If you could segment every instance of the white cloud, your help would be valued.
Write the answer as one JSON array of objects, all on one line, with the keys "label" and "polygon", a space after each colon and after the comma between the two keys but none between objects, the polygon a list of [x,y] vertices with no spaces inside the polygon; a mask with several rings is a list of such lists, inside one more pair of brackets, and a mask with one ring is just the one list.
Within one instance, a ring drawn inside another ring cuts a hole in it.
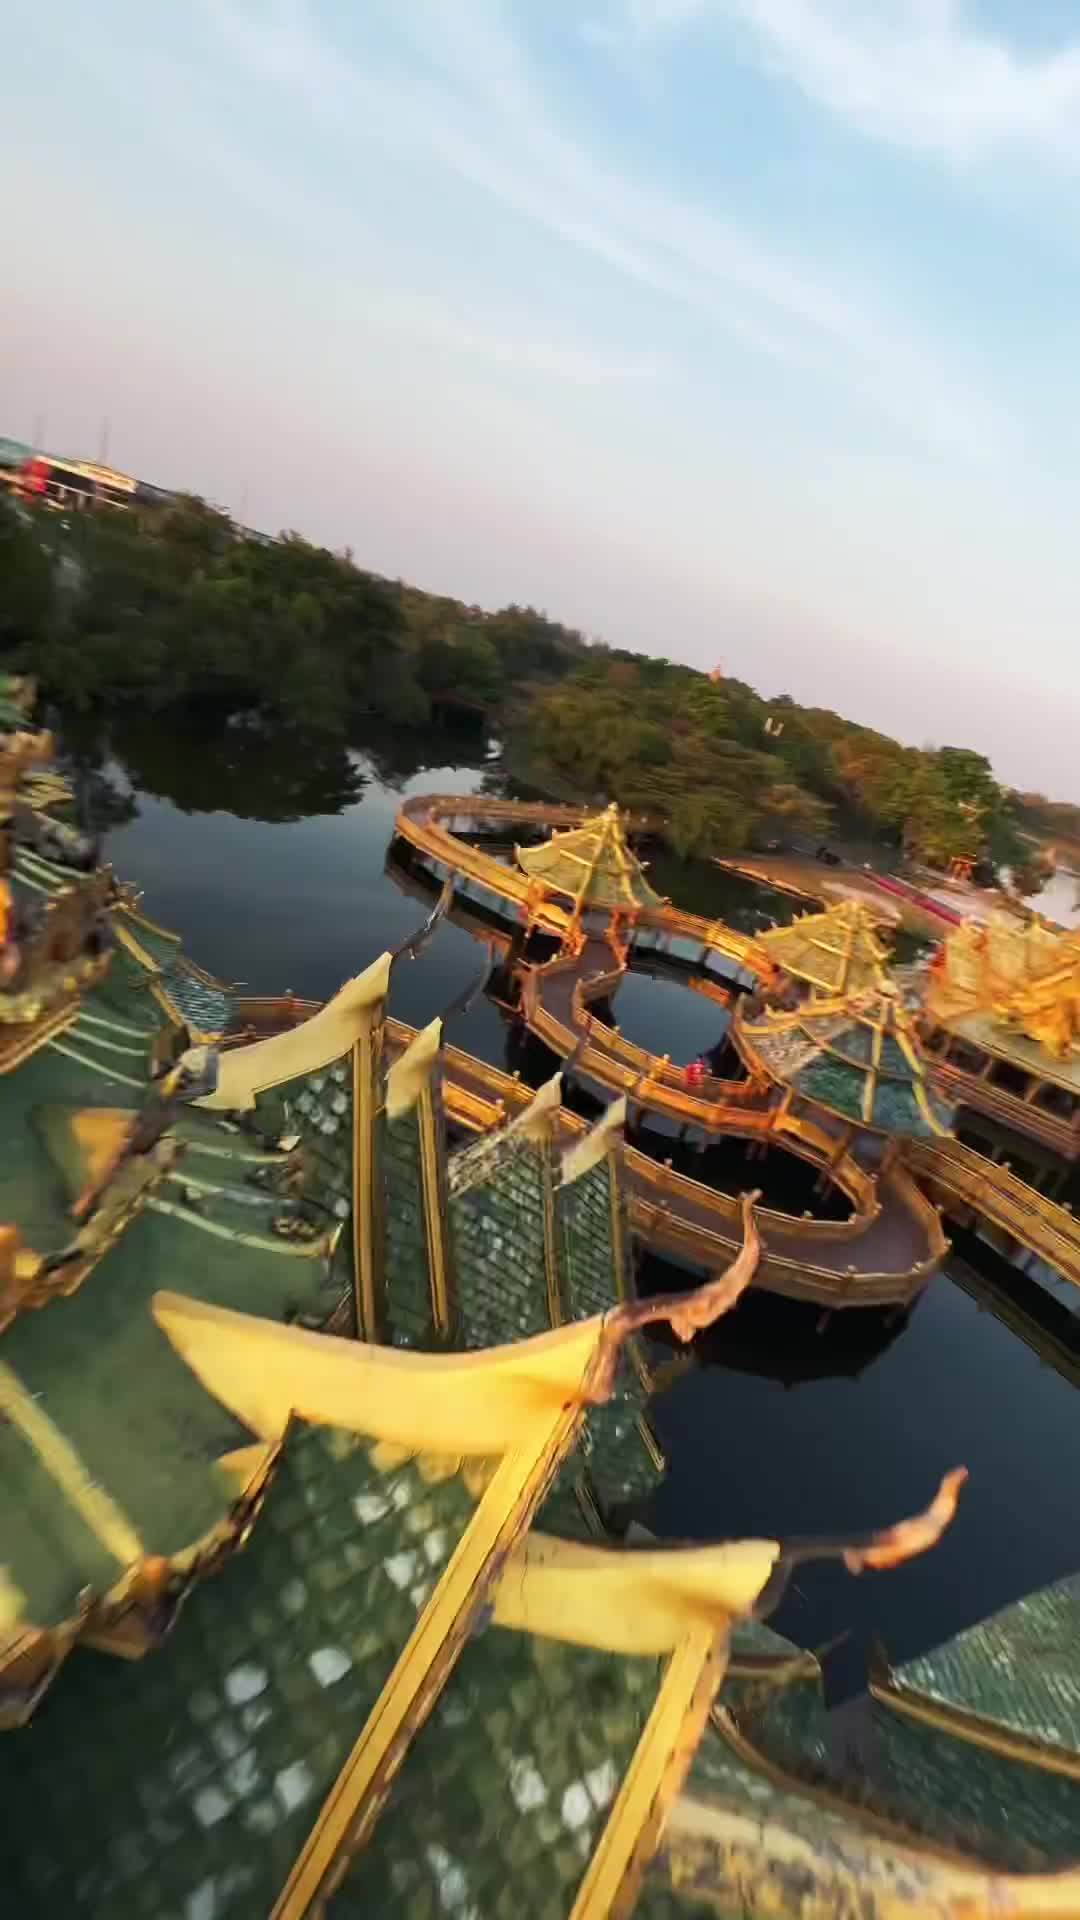
[{"label": "white cloud", "polygon": [[[754,35],[767,62],[817,103],[875,137],[963,161],[1021,149],[1071,163],[1080,160],[1080,36],[1050,52],[1028,53],[974,24],[961,0],[710,0],[704,0],[692,11],[737,19]],[[691,10],[672,0],[627,0],[627,25],[657,31],[678,26]]]},{"label": "white cloud", "polygon": [[[324,141],[378,148],[383,166],[393,167],[395,152],[415,166],[419,156],[621,280],[679,306],[739,345],[850,395],[925,445],[980,462],[1000,453],[1002,428],[989,397],[976,391],[962,366],[884,305],[861,281],[787,254],[719,210],[613,166],[600,146],[573,131],[493,0],[370,0],[371,43],[380,50],[359,59],[329,38],[302,9],[268,9],[258,2],[206,9],[238,58],[286,92],[290,114],[307,113]],[[635,0],[642,27],[676,25],[690,16],[690,0]]]},{"label": "white cloud", "polygon": [[355,297],[355,310],[364,321],[396,337],[405,335],[422,344],[480,359],[486,367],[499,367],[531,375],[587,385],[650,382],[665,378],[671,365],[660,353],[622,351],[521,329],[509,314],[493,321],[490,313],[474,311],[445,297],[401,289],[368,288]]}]

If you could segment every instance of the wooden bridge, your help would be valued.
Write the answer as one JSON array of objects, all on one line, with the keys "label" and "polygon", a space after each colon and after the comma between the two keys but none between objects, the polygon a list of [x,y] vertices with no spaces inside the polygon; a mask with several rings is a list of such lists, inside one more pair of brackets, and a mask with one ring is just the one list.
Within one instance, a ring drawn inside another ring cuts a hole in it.
[{"label": "wooden bridge", "polygon": [[[614,1025],[598,1019],[588,1009],[588,1002],[614,994],[626,971],[626,958],[605,939],[592,939],[576,953],[561,955],[540,966],[521,966],[521,1011],[527,1025],[559,1058],[575,1057],[575,1069],[581,1076],[679,1122],[717,1135],[730,1131],[762,1135],[773,1130],[776,1115],[766,1104],[764,1086],[744,1077],[727,1080],[707,1074],[692,1087],[684,1068],[627,1040]],[[722,1005],[730,1004],[726,991],[707,982]]]},{"label": "wooden bridge", "polygon": [[[901,1167],[879,1183],[846,1154],[836,1157],[836,1140],[800,1117],[780,1115],[773,1129],[782,1144],[825,1170],[852,1202],[852,1216],[843,1222],[801,1218],[762,1208],[756,1210],[766,1248],[754,1284],[760,1288],[830,1310],[908,1305],[922,1290],[949,1248],[936,1211]],[[738,1199],[694,1180],[627,1145],[624,1160],[632,1229],[644,1245],[710,1272],[722,1270],[734,1257],[742,1240]],[[444,1046],[444,1097],[449,1118],[471,1131],[482,1132],[504,1123],[528,1106],[534,1091],[528,1084],[451,1045]],[[235,1002],[236,1042],[294,1024],[319,1012],[319,1003],[281,996],[242,999]],[[586,1132],[587,1122],[563,1106],[556,1115],[557,1136],[565,1146]],[[386,1031],[392,1051],[404,1051],[417,1030],[390,1017]]]},{"label": "wooden bridge", "polygon": [[1020,1179],[1008,1169],[952,1139],[906,1142],[902,1161],[919,1182],[952,1208],[968,1213],[999,1228],[1013,1242],[1038,1255],[1071,1282],[1080,1285],[1080,1224],[1068,1208],[1062,1207]]},{"label": "wooden bridge", "polygon": [[[532,803],[479,796],[427,795],[407,799],[396,816],[394,833],[434,866],[440,879],[448,873],[459,873],[507,904],[515,917],[563,939],[572,924],[572,914],[549,896],[538,896],[534,885],[522,871],[471,844],[466,835],[499,826],[527,825],[564,829],[580,827],[591,817],[588,810],[548,802]],[[679,956],[705,963],[711,954],[719,954],[753,977],[769,964],[751,938],[724,924],[666,904],[658,907],[641,906],[636,915],[636,930],[654,943],[670,942]],[[633,831],[655,831],[661,823],[651,815],[629,815],[625,823]]]}]

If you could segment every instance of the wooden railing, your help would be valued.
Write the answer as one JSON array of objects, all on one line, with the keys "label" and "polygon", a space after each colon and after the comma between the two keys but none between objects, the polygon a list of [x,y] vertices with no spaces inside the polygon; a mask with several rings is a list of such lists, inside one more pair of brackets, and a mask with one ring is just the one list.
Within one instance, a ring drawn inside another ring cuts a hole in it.
[{"label": "wooden railing", "polygon": [[[588,1010],[585,1001],[604,996],[611,988],[606,984],[611,976],[601,976],[601,985],[594,979],[577,982],[572,997],[573,1029],[564,1030],[572,1046],[583,1035],[655,1083],[683,1089],[688,1085],[685,1068],[630,1041],[613,1025],[600,1019]],[[714,1101],[760,1100],[764,1084],[744,1078],[726,1079],[706,1073],[697,1083],[697,1089],[707,1098]],[[620,971],[614,977],[616,982],[623,977]]]},{"label": "wooden railing", "polygon": [[584,997],[598,997],[624,977],[621,967],[576,983],[571,998],[572,1024],[568,1024],[543,1003],[544,988],[554,973],[572,972],[581,964],[577,957],[560,957],[541,968],[532,968],[524,977],[522,1009],[529,1028],[560,1057],[567,1058],[585,1041],[576,1063],[581,1072],[632,1096],[643,1105],[652,1105],[681,1120],[715,1128],[723,1112],[737,1107],[753,1132],[770,1131],[773,1121],[762,1104],[762,1084],[748,1079],[724,1080],[707,1074],[692,1091],[682,1068],[626,1039],[618,1030],[586,1011]]},{"label": "wooden railing", "polygon": [[936,1142],[913,1141],[904,1146],[904,1163],[916,1177],[1005,1230],[1011,1237],[1049,1263],[1066,1278],[1080,1285],[1080,1225],[1069,1211],[1038,1192],[1006,1168],[953,1140]]},{"label": "wooden railing", "polygon": [[[876,1272],[859,1269],[853,1261],[847,1269],[828,1267],[801,1258],[793,1259],[765,1250],[754,1284],[790,1298],[805,1300],[833,1309],[908,1303],[922,1290],[938,1264],[938,1258],[930,1254],[903,1272]],[[714,1232],[666,1207],[631,1194],[631,1220],[636,1230],[651,1244],[694,1263],[718,1268],[732,1259],[738,1245],[737,1237]],[[785,1231],[789,1235],[806,1223],[787,1221]]]},{"label": "wooden railing", "polygon": [[[730,1263],[741,1241],[740,1202],[626,1146],[623,1153],[633,1227],[648,1243],[696,1265],[717,1269]],[[889,1273],[825,1267],[815,1262],[766,1252],[755,1283],[766,1289],[828,1309],[906,1304],[920,1291],[939,1262],[944,1244],[936,1214],[908,1182],[912,1204],[926,1209],[928,1254],[906,1271]],[[771,1234],[822,1246],[850,1241],[854,1244],[880,1214],[876,1182],[847,1155],[835,1160],[836,1141],[801,1118],[777,1112],[773,1123],[787,1147],[822,1165],[824,1155],[834,1158],[828,1173],[856,1204],[855,1217],[845,1222],[810,1220],[758,1208],[758,1216],[766,1242]],[[444,1096],[450,1117],[473,1130],[485,1131],[525,1109],[534,1090],[519,1079],[449,1044],[444,1049]],[[261,1030],[316,1013],[319,1003],[281,997],[249,997],[236,1003],[238,1016]],[[415,1038],[416,1029],[389,1016],[384,1026],[390,1051],[398,1054]],[[557,1111],[556,1126],[563,1139],[580,1138],[588,1123],[564,1106]],[[250,1036],[240,1033],[232,1043],[240,1043]]]},{"label": "wooden railing", "polygon": [[[630,1146],[624,1148],[627,1168],[642,1196],[662,1206],[666,1198],[675,1198],[684,1206],[707,1215],[715,1231],[722,1234],[728,1227],[740,1231],[741,1202],[734,1196],[696,1181]],[[770,1232],[824,1244],[844,1243],[857,1240],[880,1217],[881,1207],[874,1190],[869,1207],[862,1212],[856,1208],[847,1219],[836,1220],[793,1215],[759,1206],[755,1212],[766,1238]]]},{"label": "wooden railing", "polygon": [[[427,795],[408,798],[395,817],[395,833],[420,851],[469,877],[516,903],[533,902],[535,923],[560,933],[569,925],[570,915],[549,898],[539,897],[529,877],[458,838],[441,823],[449,817],[542,823],[558,828],[580,826],[590,817],[587,810],[549,803],[526,803],[479,796]],[[727,955],[752,972],[771,971],[770,963],[752,939],[718,921],[705,919],[670,905],[641,908],[636,915],[636,927],[650,927]],[[657,831],[661,823],[656,816],[628,816],[628,826],[641,830]]]},{"label": "wooden railing", "polygon": [[1080,1148],[1080,1130],[1076,1123],[1050,1113],[1041,1107],[949,1062],[933,1058],[931,1072],[944,1097],[952,1102],[961,1103],[1069,1157],[1075,1156]]}]

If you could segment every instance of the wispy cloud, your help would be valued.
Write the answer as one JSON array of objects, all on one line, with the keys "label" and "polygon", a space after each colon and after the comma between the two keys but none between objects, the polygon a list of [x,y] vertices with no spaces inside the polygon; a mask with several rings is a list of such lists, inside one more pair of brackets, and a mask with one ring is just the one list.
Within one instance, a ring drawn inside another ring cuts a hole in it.
[{"label": "wispy cloud", "polygon": [[636,384],[659,381],[671,375],[671,361],[659,352],[635,352],[561,338],[556,334],[522,329],[510,314],[497,315],[465,306],[461,301],[409,290],[369,288],[356,295],[353,309],[364,322],[398,338],[404,335],[425,346],[478,359],[484,366],[586,386]]},{"label": "wispy cloud", "polygon": [[[325,138],[378,140],[387,161],[394,151],[419,154],[620,279],[679,306],[745,348],[837,387],[928,446],[981,461],[998,451],[1002,431],[992,403],[955,363],[857,279],[778,250],[723,212],[615,168],[595,140],[582,138],[559,112],[495,0],[369,0],[369,15],[380,24],[379,55],[357,59],[301,6],[233,5],[211,11],[236,53],[288,92],[293,110],[307,111]],[[689,13],[689,0],[650,0],[654,24],[675,24]]]},{"label": "wispy cloud", "polygon": [[816,102],[872,136],[963,162],[1020,149],[1071,164],[1080,163],[1080,34],[1051,51],[1029,52],[975,22],[961,0],[853,0],[626,0],[624,17],[629,31],[658,33],[684,25],[692,16],[737,19],[753,34],[766,61]]}]

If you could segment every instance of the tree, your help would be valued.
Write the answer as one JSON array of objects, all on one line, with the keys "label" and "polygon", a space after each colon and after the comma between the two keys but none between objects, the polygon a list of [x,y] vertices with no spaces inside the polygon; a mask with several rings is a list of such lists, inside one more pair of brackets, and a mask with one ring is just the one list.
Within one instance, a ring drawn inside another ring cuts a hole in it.
[{"label": "tree", "polygon": [[42,646],[55,622],[57,595],[53,565],[41,536],[38,518],[5,499],[0,499],[0,653],[15,665],[31,663],[34,649]]}]

